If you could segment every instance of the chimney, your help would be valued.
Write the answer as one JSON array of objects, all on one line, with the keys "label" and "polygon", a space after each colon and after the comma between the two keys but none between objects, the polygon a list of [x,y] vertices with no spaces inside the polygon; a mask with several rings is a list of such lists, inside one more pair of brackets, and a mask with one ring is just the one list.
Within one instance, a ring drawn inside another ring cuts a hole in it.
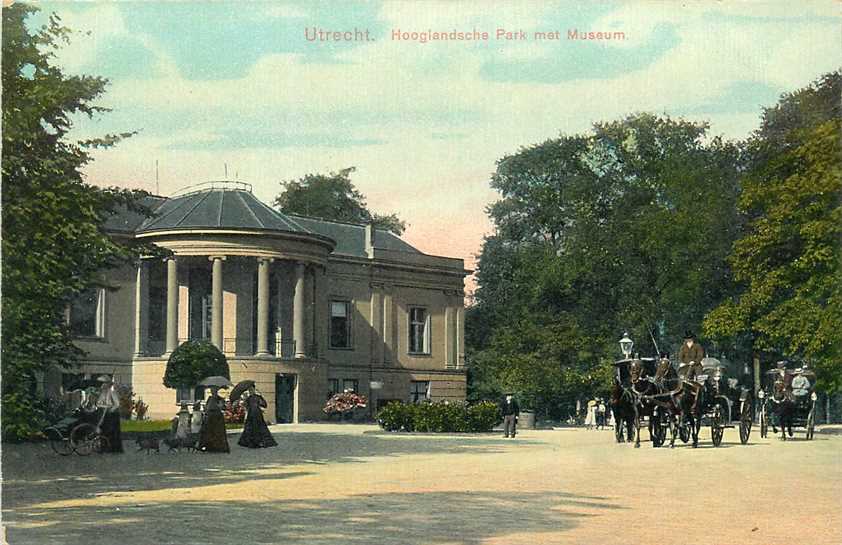
[{"label": "chimney", "polygon": [[374,259],[375,229],[373,224],[374,223],[370,222],[365,225],[365,250],[367,255],[370,259]]}]

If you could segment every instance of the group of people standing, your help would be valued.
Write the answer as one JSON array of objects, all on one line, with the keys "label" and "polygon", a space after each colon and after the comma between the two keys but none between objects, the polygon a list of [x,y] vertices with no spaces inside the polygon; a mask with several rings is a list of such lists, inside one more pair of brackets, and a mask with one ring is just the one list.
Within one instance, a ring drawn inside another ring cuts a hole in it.
[{"label": "group of people standing", "polygon": [[[219,387],[211,387],[211,393],[206,401],[203,413],[200,401],[195,403],[192,416],[184,403],[177,416],[178,420],[174,438],[185,441],[198,437],[197,449],[203,452],[230,452],[225,425],[224,411],[226,399],[219,395]],[[263,409],[267,407],[266,399],[251,385],[241,402],[245,405],[246,413],[243,430],[238,441],[239,445],[248,448],[263,448],[277,445],[263,417]]]},{"label": "group of people standing", "polygon": [[611,424],[609,421],[611,417],[610,411],[608,411],[607,406],[601,397],[597,397],[588,401],[585,422],[584,422],[586,429],[601,429]]}]

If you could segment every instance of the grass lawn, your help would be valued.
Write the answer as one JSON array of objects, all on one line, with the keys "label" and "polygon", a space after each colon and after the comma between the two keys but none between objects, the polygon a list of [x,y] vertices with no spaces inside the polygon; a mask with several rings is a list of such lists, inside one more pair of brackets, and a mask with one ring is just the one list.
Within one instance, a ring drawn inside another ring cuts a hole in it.
[{"label": "grass lawn", "polygon": [[[142,421],[132,420],[123,420],[121,423],[121,432],[155,432],[170,431],[172,423],[171,420],[146,420]],[[243,423],[226,423],[226,429],[239,429],[243,427]]]}]

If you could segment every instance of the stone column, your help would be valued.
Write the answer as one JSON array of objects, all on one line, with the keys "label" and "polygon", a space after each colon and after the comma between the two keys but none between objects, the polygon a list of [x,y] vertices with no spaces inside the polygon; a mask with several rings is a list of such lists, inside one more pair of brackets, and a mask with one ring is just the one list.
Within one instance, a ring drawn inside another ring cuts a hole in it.
[{"label": "stone column", "polygon": [[452,297],[447,295],[448,302],[445,308],[445,324],[443,333],[444,345],[445,367],[450,368],[455,367],[455,312],[449,301]]},{"label": "stone column", "polygon": [[269,336],[269,309],[270,287],[269,288],[271,258],[258,258],[257,293],[257,344],[256,355],[261,356],[270,356],[268,344]]},{"label": "stone column", "polygon": [[371,334],[370,345],[370,360],[375,363],[382,364],[384,351],[383,324],[383,310],[381,286],[377,284],[371,284],[370,315]]},{"label": "stone column", "polygon": [[135,333],[134,356],[142,356],[145,352],[145,342],[148,335],[149,299],[149,273],[148,262],[142,260],[137,265],[135,299]]},{"label": "stone column", "polygon": [[321,291],[319,278],[322,273],[317,266],[311,266],[312,289],[308,290],[308,294],[311,299],[308,303],[309,330],[307,353],[312,359],[318,359],[319,321],[319,296]]},{"label": "stone column", "polygon": [[298,261],[295,265],[293,311],[293,338],[295,345],[295,358],[306,358],[305,323],[304,317],[305,307],[305,264]]},{"label": "stone column", "polygon": [[213,256],[208,259],[212,261],[212,296],[211,335],[211,341],[220,351],[224,351],[223,326],[223,290],[222,265],[225,258],[222,256]]},{"label": "stone column", "polygon": [[397,347],[394,341],[394,330],[395,328],[393,290],[392,286],[384,286],[383,305],[383,328],[384,350],[383,363],[397,362]]},{"label": "stone column", "polygon": [[457,345],[457,361],[456,359],[457,367],[465,367],[465,313],[464,304],[461,296],[456,312],[456,325],[457,329],[456,333],[457,339],[456,343]]},{"label": "stone column", "polygon": [[170,354],[178,347],[178,290],[177,263],[175,258],[171,257],[166,260],[167,264],[167,303],[166,326],[166,353]]}]

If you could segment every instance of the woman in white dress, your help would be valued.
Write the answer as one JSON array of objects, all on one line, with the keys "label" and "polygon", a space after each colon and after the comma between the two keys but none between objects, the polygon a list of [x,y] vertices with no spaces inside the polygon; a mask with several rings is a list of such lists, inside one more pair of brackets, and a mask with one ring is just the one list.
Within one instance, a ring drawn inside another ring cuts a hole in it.
[{"label": "woman in white dress", "polygon": [[587,404],[587,412],[585,422],[586,429],[593,429],[596,424],[596,410],[597,404],[596,400],[591,399]]}]

